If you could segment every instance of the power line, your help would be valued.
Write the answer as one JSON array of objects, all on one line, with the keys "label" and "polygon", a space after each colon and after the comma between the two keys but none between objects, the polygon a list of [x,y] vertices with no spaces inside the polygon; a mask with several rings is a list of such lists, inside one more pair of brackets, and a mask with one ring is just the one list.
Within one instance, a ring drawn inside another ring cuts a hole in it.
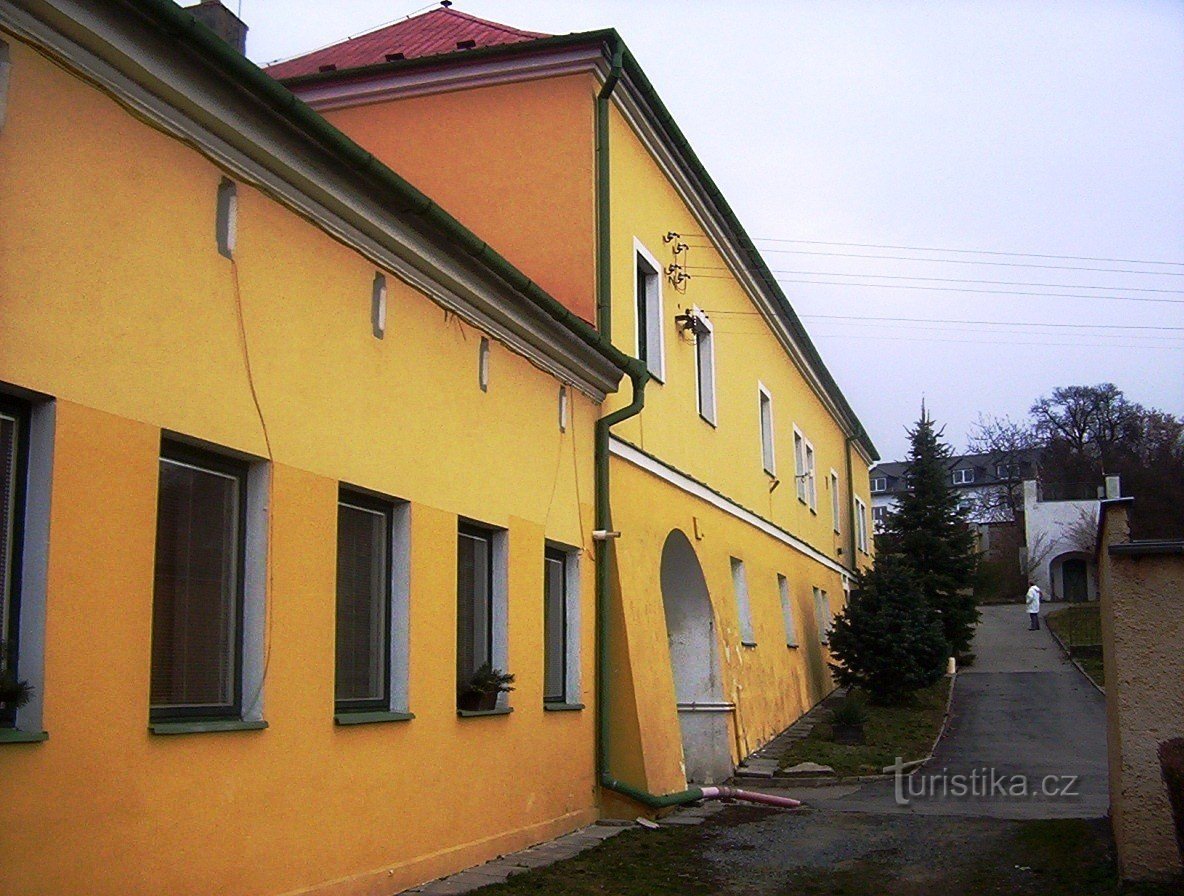
[{"label": "power line", "polygon": [[[1184,277],[1184,272],[1143,271],[1134,269],[1097,268],[1063,265],[1049,265],[1032,263],[958,259],[917,258],[905,256],[789,249],[766,249],[767,253],[888,260],[900,260],[912,262],[1029,268],[1053,270],[1066,270],[1097,273],[1123,273],[1140,275]],[[714,246],[691,246],[691,248],[714,248]],[[757,250],[753,250],[755,254],[762,254]]]},{"label": "power line", "polygon": [[[792,274],[802,276],[831,276],[940,282],[1014,286],[1033,286],[1057,289],[1121,290],[1126,291],[1171,294],[1184,294],[1184,290],[1122,286],[1097,286],[1077,284],[1063,284],[1036,282],[959,278],[930,277],[915,275],[895,275],[876,273],[855,273],[828,271],[770,270],[776,274]],[[715,265],[686,265],[689,271],[730,271],[727,267]]]},{"label": "power line", "polygon": [[[1012,321],[986,321],[970,320],[848,315],[802,314],[801,319],[854,321],[861,322],[904,322],[930,324],[963,324],[993,326],[1036,327],[1067,329],[1106,329],[1172,331],[1184,331],[1184,327],[1152,325],[1131,325],[1052,323]],[[764,316],[758,311],[735,311],[703,309],[709,315],[725,315]]]},{"label": "power line", "polygon": [[[984,255],[1004,257],[1017,257],[1061,260],[1088,261],[1106,263],[1125,263],[1184,267],[1184,262],[1084,256],[1064,255],[1018,252],[1007,252],[990,250],[908,246],[902,245],[837,242],[830,241],[759,237],[753,239],[757,241],[794,244],[915,251]],[[708,238],[702,234],[687,234],[691,238]]]},{"label": "power line", "polygon": [[1137,349],[1141,351],[1154,350],[1184,351],[1184,344],[1176,345],[1121,344],[1117,343],[1096,344],[1076,342],[1049,342],[982,340],[948,339],[939,339],[923,336],[912,337],[906,336],[884,336],[869,334],[822,334],[813,336],[813,340],[832,339],[849,339],[935,343],[972,344],[995,346],[1065,347],[1079,349],[1085,347],[1112,349]]},{"label": "power line", "polygon": [[[894,284],[862,283],[858,284],[834,281],[807,280],[776,277],[778,283],[840,286],[849,288],[885,288],[903,290],[936,291],[977,294],[1031,296],[1049,298],[1075,298],[1097,300],[1184,304],[1184,299],[1095,295],[1002,290],[985,290],[960,288]],[[691,279],[707,279],[730,280],[734,278],[711,274],[695,276]]]}]

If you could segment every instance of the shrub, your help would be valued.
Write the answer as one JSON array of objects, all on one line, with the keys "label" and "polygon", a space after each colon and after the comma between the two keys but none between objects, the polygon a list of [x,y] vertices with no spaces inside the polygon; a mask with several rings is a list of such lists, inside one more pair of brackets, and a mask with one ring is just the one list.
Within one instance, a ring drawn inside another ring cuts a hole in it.
[{"label": "shrub", "polygon": [[857,727],[866,723],[868,719],[868,713],[862,702],[858,698],[848,697],[841,706],[832,712],[831,719],[832,725],[836,727]]},{"label": "shrub", "polygon": [[873,569],[863,574],[844,611],[835,620],[828,640],[832,654],[840,663],[831,665],[840,684],[864,688],[876,704],[902,703],[916,690],[934,683],[944,675],[949,646],[943,634],[941,619],[928,604],[916,578],[906,563],[898,557],[889,555],[880,559]]}]

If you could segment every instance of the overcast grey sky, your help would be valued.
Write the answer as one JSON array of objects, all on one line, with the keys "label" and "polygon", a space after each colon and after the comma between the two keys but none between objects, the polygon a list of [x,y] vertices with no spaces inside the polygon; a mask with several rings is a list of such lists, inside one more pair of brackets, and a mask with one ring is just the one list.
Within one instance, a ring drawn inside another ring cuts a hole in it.
[{"label": "overcast grey sky", "polygon": [[[978,414],[1022,416],[1034,399],[1058,386],[1113,381],[1133,400],[1184,415],[1184,4],[1177,2],[787,2],[624,2],[620,0],[457,0],[453,8],[520,28],[557,34],[613,26],[622,35],[773,269],[828,365],[886,460],[899,459],[906,449],[905,427],[917,418],[922,397],[958,451]],[[287,58],[431,7],[411,0],[241,0],[241,15],[250,27],[248,54],[257,64]],[[1053,258],[871,248],[853,244],[1024,253]]]}]

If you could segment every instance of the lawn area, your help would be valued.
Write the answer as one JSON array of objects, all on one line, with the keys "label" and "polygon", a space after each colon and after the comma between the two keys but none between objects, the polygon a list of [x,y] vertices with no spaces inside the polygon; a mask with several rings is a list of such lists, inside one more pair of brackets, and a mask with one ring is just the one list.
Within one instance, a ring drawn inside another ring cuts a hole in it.
[{"label": "lawn area", "polygon": [[1078,661],[1092,680],[1101,687],[1105,685],[1102,655],[1102,642],[1099,603],[1077,604],[1058,609],[1047,614],[1046,623],[1061,639],[1064,644],[1069,647],[1072,658]]},{"label": "lawn area", "polygon": [[795,741],[779,761],[782,769],[808,760],[832,767],[838,776],[879,774],[899,757],[905,762],[927,756],[942,725],[947,705],[951,679],[943,678],[934,685],[916,692],[909,704],[889,707],[877,706],[864,702],[868,715],[864,728],[866,742],[861,745],[846,745],[833,742],[831,726],[825,722],[818,724],[808,737]]},{"label": "lawn area", "polygon": [[1179,896],[1179,884],[1120,887],[1105,821],[1069,820],[1027,821],[870,815],[820,812],[798,815],[736,805],[699,826],[628,831],[577,857],[476,891],[485,896],[738,896],[948,896],[952,893],[1037,896]]}]

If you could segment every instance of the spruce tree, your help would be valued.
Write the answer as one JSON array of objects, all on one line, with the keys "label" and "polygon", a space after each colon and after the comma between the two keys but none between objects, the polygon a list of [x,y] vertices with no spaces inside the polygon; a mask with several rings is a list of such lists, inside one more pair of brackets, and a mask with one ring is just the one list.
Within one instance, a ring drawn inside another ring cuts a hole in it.
[{"label": "spruce tree", "polygon": [[977,561],[974,535],[951,485],[950,460],[952,452],[922,405],[921,418],[909,432],[910,450],[904,475],[906,489],[894,510],[885,516],[883,537],[877,540],[878,555],[891,554],[899,556],[913,571],[928,604],[939,616],[945,638],[954,653],[961,654],[969,648],[979,616],[972,590]]},{"label": "spruce tree", "polygon": [[943,675],[949,647],[943,635],[940,620],[929,606],[911,569],[899,556],[879,556],[874,567],[862,575],[842,614],[835,619],[829,637],[830,652],[842,665],[832,665],[837,681],[844,685],[857,685],[868,691],[873,702],[884,704],[900,703],[916,690],[934,683]]}]

